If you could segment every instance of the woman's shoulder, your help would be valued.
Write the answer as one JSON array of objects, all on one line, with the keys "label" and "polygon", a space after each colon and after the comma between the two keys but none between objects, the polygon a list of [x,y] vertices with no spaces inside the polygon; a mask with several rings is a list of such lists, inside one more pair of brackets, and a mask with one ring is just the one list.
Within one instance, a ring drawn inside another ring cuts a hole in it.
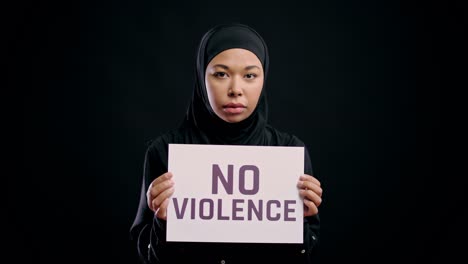
[{"label": "woman's shoulder", "polygon": [[305,146],[304,142],[298,137],[296,135],[289,132],[280,130],[270,125],[267,125],[266,128],[267,137],[268,137],[270,142],[274,145],[283,146]]},{"label": "woman's shoulder", "polygon": [[168,143],[169,144],[174,143],[174,144],[183,142],[183,140],[185,133],[185,128],[183,127],[179,127],[164,132],[150,139],[146,142],[147,147],[150,148],[162,148],[160,147],[167,148]]}]

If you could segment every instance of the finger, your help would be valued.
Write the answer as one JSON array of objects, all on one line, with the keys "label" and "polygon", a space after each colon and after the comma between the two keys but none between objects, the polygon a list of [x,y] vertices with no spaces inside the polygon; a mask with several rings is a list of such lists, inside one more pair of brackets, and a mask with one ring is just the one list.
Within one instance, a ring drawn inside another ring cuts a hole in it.
[{"label": "finger", "polygon": [[304,199],[304,207],[305,205],[304,212],[304,216],[312,216],[318,214],[318,208],[313,202],[306,199]]},{"label": "finger", "polygon": [[150,184],[155,185],[156,185],[164,181],[171,179],[173,176],[172,172],[167,172],[163,174],[158,177]]},{"label": "finger", "polygon": [[174,182],[172,179],[168,179],[168,180],[163,181],[156,185],[153,185],[152,188],[149,189],[150,193],[153,198],[158,196],[161,193],[166,190],[174,186]]},{"label": "finger", "polygon": [[321,186],[321,184],[319,180],[312,176],[307,174],[304,174],[300,176],[300,180],[305,181],[311,181],[315,183],[316,185]]},{"label": "finger", "polygon": [[151,205],[151,202],[153,199],[157,194],[157,192],[155,193],[151,193],[151,192],[153,189],[153,187],[158,185],[162,182],[171,179],[173,175],[171,172],[167,172],[163,174],[162,174],[152,181],[148,187],[146,195],[147,197],[147,203],[150,208],[150,209],[154,210],[153,209]]},{"label": "finger", "polygon": [[150,209],[151,210],[155,212],[155,208],[154,208],[152,203],[153,197],[151,195],[150,190],[148,190],[146,196],[147,200],[147,204]]},{"label": "finger", "polygon": [[318,185],[317,186],[314,182],[308,181],[299,181],[297,187],[300,189],[311,190],[321,197],[323,192],[322,188]]},{"label": "finger", "polygon": [[173,183],[172,179],[168,179],[170,180],[166,180],[156,185],[150,185],[150,187],[147,192],[146,197],[147,195],[147,202],[148,206],[151,210],[156,211],[157,208],[154,208],[153,205],[152,201],[164,191],[168,189],[169,188],[174,186],[174,181]]},{"label": "finger", "polygon": [[155,212],[159,209],[161,205],[166,199],[170,198],[170,197],[174,192],[174,188],[172,187],[164,191],[154,199],[152,201],[153,208]]},{"label": "finger", "polygon": [[164,200],[156,213],[156,216],[161,219],[166,220],[167,220],[167,210],[169,202],[169,199],[165,199],[167,200]]},{"label": "finger", "polygon": [[319,196],[314,192],[310,190],[300,190],[300,196],[307,200],[308,200],[314,203],[317,207],[320,206],[321,202],[322,202],[322,198]]}]

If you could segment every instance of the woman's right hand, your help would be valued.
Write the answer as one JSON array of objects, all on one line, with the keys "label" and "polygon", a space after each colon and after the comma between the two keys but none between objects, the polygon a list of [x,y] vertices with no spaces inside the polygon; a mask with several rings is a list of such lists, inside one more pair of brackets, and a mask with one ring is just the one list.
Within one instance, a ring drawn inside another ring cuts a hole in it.
[{"label": "woman's right hand", "polygon": [[153,211],[158,218],[165,220],[167,219],[167,209],[169,202],[170,197],[174,192],[174,183],[172,179],[173,176],[171,172],[166,172],[152,181],[152,182],[149,186],[148,190],[146,194],[148,207]]}]

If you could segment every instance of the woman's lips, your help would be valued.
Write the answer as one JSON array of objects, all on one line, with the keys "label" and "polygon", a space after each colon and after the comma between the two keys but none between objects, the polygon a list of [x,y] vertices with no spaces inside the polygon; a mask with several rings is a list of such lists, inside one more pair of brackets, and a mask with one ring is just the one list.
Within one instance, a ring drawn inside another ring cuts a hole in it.
[{"label": "woman's lips", "polygon": [[238,103],[230,103],[223,106],[223,111],[230,114],[239,114],[245,111],[246,108],[247,107],[242,104]]}]

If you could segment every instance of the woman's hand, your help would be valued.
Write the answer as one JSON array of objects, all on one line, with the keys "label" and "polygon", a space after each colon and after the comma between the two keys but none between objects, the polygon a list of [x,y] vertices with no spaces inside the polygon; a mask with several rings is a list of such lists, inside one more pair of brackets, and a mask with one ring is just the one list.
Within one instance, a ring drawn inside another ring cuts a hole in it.
[{"label": "woman's hand", "polygon": [[160,176],[155,179],[150,185],[146,194],[148,207],[153,211],[154,211],[156,216],[161,219],[166,220],[167,218],[167,209],[169,202],[169,198],[174,192],[174,183],[172,179],[173,176],[171,172],[166,172]]},{"label": "woman's hand", "polygon": [[322,201],[322,189],[318,180],[312,176],[305,174],[300,176],[300,181],[299,179],[298,185],[300,197],[304,199],[304,216],[312,216],[318,214],[318,208]]}]

